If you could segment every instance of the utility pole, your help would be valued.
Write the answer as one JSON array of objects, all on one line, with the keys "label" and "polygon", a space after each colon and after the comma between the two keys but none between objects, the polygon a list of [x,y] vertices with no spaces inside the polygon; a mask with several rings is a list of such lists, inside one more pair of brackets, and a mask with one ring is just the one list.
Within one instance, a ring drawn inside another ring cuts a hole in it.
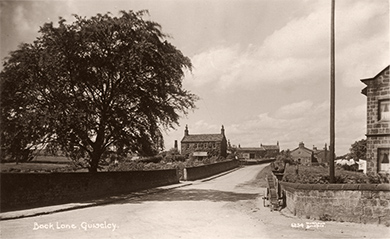
[{"label": "utility pole", "polygon": [[329,161],[330,169],[330,183],[334,183],[335,181],[335,170],[334,166],[335,146],[335,0],[331,0],[331,73],[330,78],[331,84],[330,91],[331,89],[330,96],[330,163]]}]

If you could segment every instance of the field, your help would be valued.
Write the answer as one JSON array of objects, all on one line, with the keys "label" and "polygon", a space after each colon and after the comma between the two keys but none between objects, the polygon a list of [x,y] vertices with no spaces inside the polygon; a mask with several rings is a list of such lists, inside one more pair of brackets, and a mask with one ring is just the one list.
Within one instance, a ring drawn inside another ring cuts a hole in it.
[{"label": "field", "polygon": [[65,157],[59,156],[38,156],[37,158],[27,163],[20,163],[16,164],[15,162],[7,163],[1,163],[0,166],[1,172],[47,172],[52,171],[63,170],[68,168],[71,167],[72,163],[70,160]]}]

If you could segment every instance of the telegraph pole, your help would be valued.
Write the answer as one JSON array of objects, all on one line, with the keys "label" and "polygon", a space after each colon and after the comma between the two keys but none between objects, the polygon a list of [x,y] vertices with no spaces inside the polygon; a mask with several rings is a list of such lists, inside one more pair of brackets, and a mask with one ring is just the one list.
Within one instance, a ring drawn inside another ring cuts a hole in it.
[{"label": "telegraph pole", "polygon": [[331,0],[331,72],[330,79],[331,85],[330,90],[331,88],[330,97],[330,163],[329,161],[330,169],[330,183],[334,183],[335,181],[335,170],[334,166],[335,146],[335,0]]}]

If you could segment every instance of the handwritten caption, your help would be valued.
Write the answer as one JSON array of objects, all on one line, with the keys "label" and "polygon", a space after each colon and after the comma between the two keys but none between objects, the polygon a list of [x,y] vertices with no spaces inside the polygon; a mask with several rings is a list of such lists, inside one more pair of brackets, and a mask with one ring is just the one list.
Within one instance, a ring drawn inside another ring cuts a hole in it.
[{"label": "handwritten caption", "polygon": [[82,222],[79,224],[73,224],[57,222],[44,223],[40,223],[34,222],[33,227],[33,231],[40,230],[86,230],[84,231],[99,229],[110,230],[114,231],[119,228],[117,224],[105,221],[103,222],[93,222],[95,223]]},{"label": "handwritten caption", "polygon": [[323,228],[325,227],[325,223],[323,222],[306,222],[305,224],[303,223],[291,223],[291,227],[294,228],[307,228],[305,229],[314,228]]}]

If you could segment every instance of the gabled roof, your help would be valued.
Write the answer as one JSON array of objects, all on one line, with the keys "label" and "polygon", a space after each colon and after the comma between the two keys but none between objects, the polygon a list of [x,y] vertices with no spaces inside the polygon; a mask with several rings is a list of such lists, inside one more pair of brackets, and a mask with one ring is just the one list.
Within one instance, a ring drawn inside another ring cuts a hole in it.
[{"label": "gabled roof", "polygon": [[224,136],[225,135],[219,134],[194,134],[190,135],[185,135],[182,140],[181,142],[185,142],[183,143],[190,142],[220,142],[223,140]]},{"label": "gabled roof", "polygon": [[264,150],[279,150],[279,146],[277,145],[262,145],[260,146],[264,148]]},{"label": "gabled roof", "polygon": [[367,85],[366,81],[367,82],[376,78],[382,74],[387,70],[389,70],[390,66],[389,64],[388,66],[387,66],[380,72],[375,76],[371,78],[369,78],[361,79],[361,82],[365,83]]},{"label": "gabled roof", "polygon": [[265,151],[265,149],[260,147],[240,147],[235,149],[237,149],[237,151]]},{"label": "gabled roof", "polygon": [[[370,81],[374,80],[375,79],[381,75],[387,70],[389,70],[390,66],[389,64],[387,67],[386,67],[380,72],[375,76],[371,78],[367,78],[359,80],[368,86]],[[362,94],[367,96],[367,87],[365,87],[361,92]]]},{"label": "gabled roof", "polygon": [[313,151],[312,150],[305,147],[299,147],[291,151],[291,153],[300,149],[303,149],[301,150],[305,151],[309,153],[313,153]]}]

